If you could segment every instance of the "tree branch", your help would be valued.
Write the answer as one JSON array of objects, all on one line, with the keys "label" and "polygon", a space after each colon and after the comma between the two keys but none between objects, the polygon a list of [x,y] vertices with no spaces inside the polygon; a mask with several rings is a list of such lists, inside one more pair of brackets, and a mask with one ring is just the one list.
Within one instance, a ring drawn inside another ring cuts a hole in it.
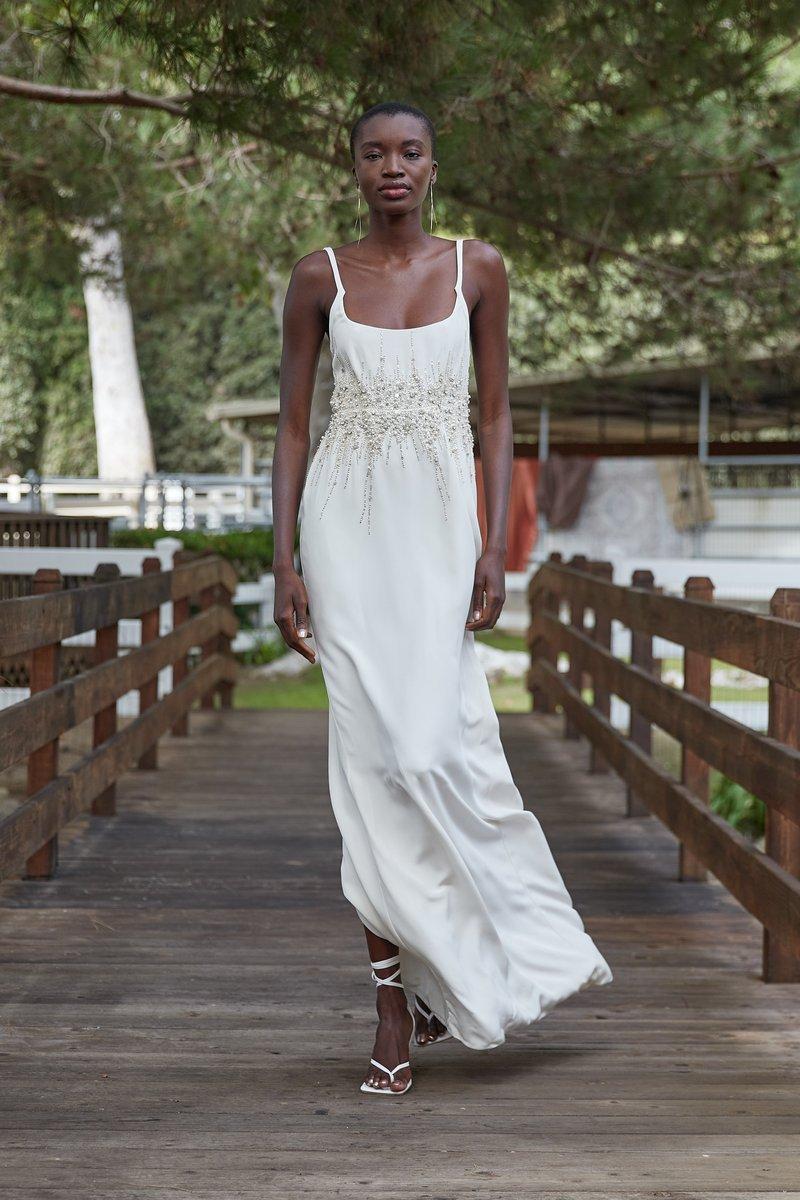
[{"label": "tree branch", "polygon": [[114,105],[122,107],[156,109],[181,117],[187,117],[187,104],[192,96],[172,97],[153,96],[123,88],[100,90],[79,89],[34,83],[0,74],[0,93],[12,97],[49,103],[76,105]]}]

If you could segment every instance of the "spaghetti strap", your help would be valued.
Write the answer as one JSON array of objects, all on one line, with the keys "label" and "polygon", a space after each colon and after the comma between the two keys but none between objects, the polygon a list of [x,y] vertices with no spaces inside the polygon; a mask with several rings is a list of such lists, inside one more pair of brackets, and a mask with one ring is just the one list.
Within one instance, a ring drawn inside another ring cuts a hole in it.
[{"label": "spaghetti strap", "polygon": [[462,294],[463,270],[463,238],[459,238],[456,242],[457,276],[455,290],[458,294]]},{"label": "spaghetti strap", "polygon": [[333,249],[329,246],[325,246],[324,248],[328,255],[331,265],[337,288],[337,296],[342,296],[346,292],[343,286],[336,259]]}]

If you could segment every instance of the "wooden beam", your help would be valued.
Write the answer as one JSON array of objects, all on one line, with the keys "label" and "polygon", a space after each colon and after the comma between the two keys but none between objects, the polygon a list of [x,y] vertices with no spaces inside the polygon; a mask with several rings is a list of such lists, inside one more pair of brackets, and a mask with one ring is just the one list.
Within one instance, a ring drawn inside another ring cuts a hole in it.
[{"label": "wooden beam", "polygon": [[534,666],[534,676],[564,708],[586,737],[595,742],[616,771],[646,802],[651,811],[690,849],[751,914],[783,941],[793,954],[800,955],[800,881],[762,853],[725,821],[616,730],[606,719],[586,705],[564,677],[540,659]]},{"label": "wooden beam", "polygon": [[59,828],[91,805],[92,801],[123,773],[133,766],[147,747],[173,724],[177,717],[200,696],[234,673],[234,667],[226,656],[218,654],[208,658],[186,679],[155,706],[148,709],[80,762],[56,778],[28,799],[0,823],[0,880],[13,874],[25,859],[56,834]]},{"label": "wooden beam", "polygon": [[11,766],[51,739],[90,718],[128,692],[138,689],[146,679],[173,662],[193,647],[201,645],[222,630],[232,637],[236,631],[236,622],[229,608],[216,604],[163,636],[158,641],[136,649],[122,657],[104,662],[0,712],[0,771]]},{"label": "wooden beam", "polygon": [[800,824],[800,798],[797,791],[800,774],[800,750],[754,731],[706,705],[702,700],[663,683],[648,673],[617,658],[608,650],[595,644],[588,636],[579,634],[549,614],[537,612],[529,636],[534,646],[550,646],[552,655],[558,651],[578,653],[592,676],[611,692],[642,712],[646,717],[720,771],[760,798],[775,811]]},{"label": "wooden beam", "polygon": [[236,575],[230,563],[215,554],[202,556],[171,571],[161,571],[145,576],[71,589],[50,595],[20,597],[0,602],[0,637],[4,658],[84,632],[107,626],[124,618],[137,618],[158,605],[190,595],[221,582],[231,591],[235,591]]},{"label": "wooden beam", "polygon": [[793,622],[712,603],[629,588],[571,570],[560,564],[545,563],[531,580],[533,591],[554,591],[565,599],[575,598],[590,606],[599,608],[628,627],[669,640],[795,689],[800,689],[800,625]]}]

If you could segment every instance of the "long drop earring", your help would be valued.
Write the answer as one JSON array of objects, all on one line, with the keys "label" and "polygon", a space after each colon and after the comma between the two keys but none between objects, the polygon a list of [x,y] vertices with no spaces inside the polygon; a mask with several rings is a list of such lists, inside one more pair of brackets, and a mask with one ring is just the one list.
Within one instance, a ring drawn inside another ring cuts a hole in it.
[{"label": "long drop earring", "polygon": [[430,231],[432,235],[435,217],[434,208],[434,188],[433,181],[431,181],[430,188]]},{"label": "long drop earring", "polygon": [[[358,240],[357,244],[360,244],[362,237],[361,199],[361,194],[359,185],[357,185],[357,218],[356,218],[358,226]],[[354,226],[356,223],[354,220]]]}]

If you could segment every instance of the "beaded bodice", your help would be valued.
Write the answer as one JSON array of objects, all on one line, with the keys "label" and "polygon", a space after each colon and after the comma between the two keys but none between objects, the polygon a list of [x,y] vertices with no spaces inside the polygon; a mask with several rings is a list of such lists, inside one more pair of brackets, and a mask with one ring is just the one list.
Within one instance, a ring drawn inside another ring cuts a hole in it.
[{"label": "beaded bodice", "polygon": [[306,484],[314,484],[327,464],[332,466],[324,508],[335,487],[348,485],[354,461],[365,462],[362,518],[369,524],[373,477],[382,459],[387,460],[391,448],[396,446],[401,460],[409,451],[430,460],[446,515],[449,496],[444,455],[455,461],[458,470],[473,469],[473,437],[469,419],[470,324],[468,307],[462,291],[463,263],[463,239],[456,241],[455,305],[446,319],[417,328],[389,329],[351,321],[344,308],[345,293],[333,248],[325,246],[338,290],[328,315],[334,384],[330,422],[320,442]]}]

